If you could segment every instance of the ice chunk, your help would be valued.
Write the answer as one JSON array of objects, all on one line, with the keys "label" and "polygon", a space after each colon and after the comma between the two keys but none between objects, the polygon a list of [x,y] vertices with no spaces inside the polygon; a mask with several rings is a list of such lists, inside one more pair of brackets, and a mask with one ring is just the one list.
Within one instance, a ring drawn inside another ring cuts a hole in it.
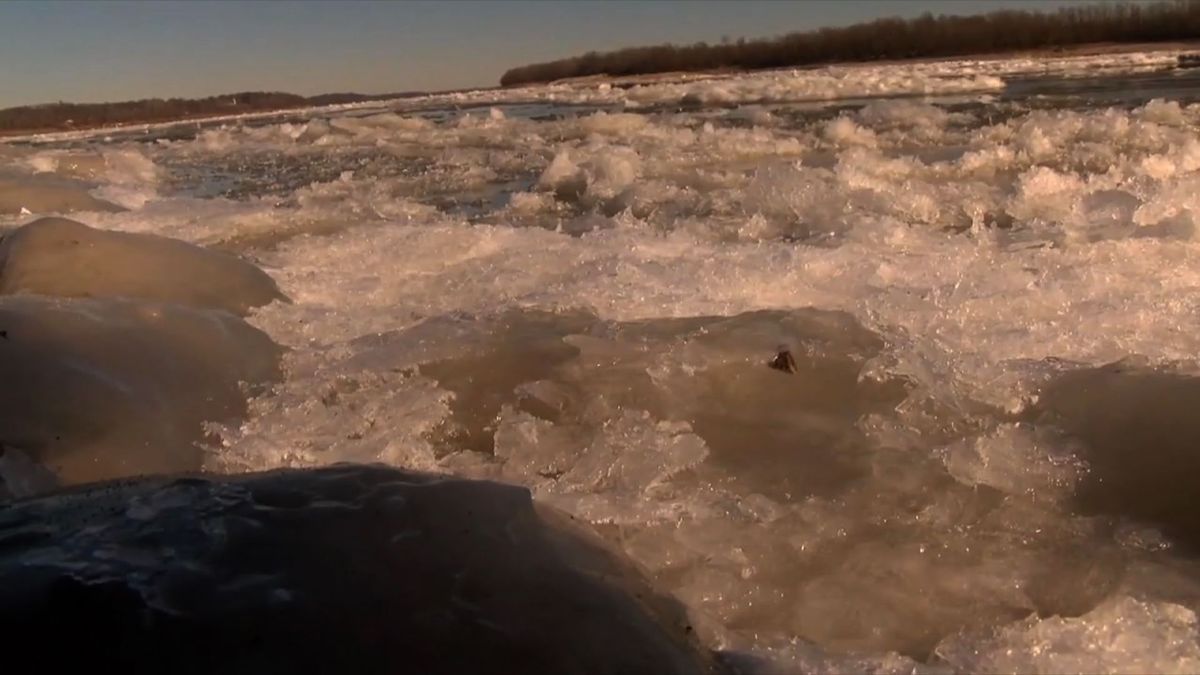
[{"label": "ice chunk", "polygon": [[576,192],[581,191],[584,186],[578,165],[573,162],[568,151],[558,152],[538,179],[538,185],[558,190],[569,189]]},{"label": "ice chunk", "polygon": [[98,230],[77,222],[60,218],[42,218],[22,227],[0,239],[0,294],[31,293],[69,297],[130,297],[172,302],[245,314],[252,308],[283,298],[273,280],[262,270],[235,257],[159,236]]},{"label": "ice chunk", "polygon": [[113,299],[63,299],[34,296],[0,296],[0,416],[0,445],[21,451],[53,469],[64,483],[72,483],[151,472],[199,469],[202,456],[193,444],[202,438],[202,422],[233,419],[244,411],[247,393],[242,383],[262,383],[276,378],[279,349],[264,334],[225,312]]},{"label": "ice chunk", "polygon": [[1188,121],[1178,101],[1166,101],[1162,99],[1154,99],[1141,108],[1139,112],[1144,119],[1166,125],[1175,126],[1185,126]]},{"label": "ice chunk", "polygon": [[937,647],[936,654],[960,672],[1021,673],[1193,673],[1200,671],[1200,636],[1195,612],[1177,604],[1143,601],[1128,597],[1116,597],[1079,618],[1053,617],[1042,619],[1032,618],[997,630],[989,637],[981,640],[975,635],[952,636]]},{"label": "ice chunk", "polygon": [[617,113],[611,114],[600,112],[593,115],[581,119],[579,123],[582,129],[590,133],[610,136],[627,137],[646,128],[649,123],[649,117],[632,113]]},{"label": "ice chunk", "polygon": [[27,179],[0,179],[0,214],[15,214],[27,212],[39,214],[62,213],[78,211],[121,211],[122,207],[92,196],[89,192],[90,186],[79,182],[51,179],[29,178]]},{"label": "ice chunk", "polygon": [[565,149],[558,152],[539,178],[538,185],[544,189],[552,189],[558,198],[565,201],[577,201],[587,206],[591,206],[613,200],[634,183],[641,171],[641,160],[637,152],[627,147],[601,145],[589,149],[590,155],[580,161],[573,160],[571,153]]},{"label": "ice chunk", "polygon": [[27,453],[15,448],[0,445],[0,499],[22,498],[50,491],[60,484],[54,473],[39,463]]},{"label": "ice chunk", "polygon": [[612,150],[598,155],[585,165],[584,169],[588,177],[588,193],[600,199],[612,198],[631,185],[639,175],[641,164],[637,152],[627,148],[613,148]]},{"label": "ice chunk", "polygon": [[950,119],[950,114],[943,109],[928,103],[907,99],[873,101],[862,108],[857,115],[859,121],[876,128],[939,126],[946,124]]},{"label": "ice chunk", "polygon": [[36,174],[53,173],[66,178],[95,181],[100,180],[117,184],[155,183],[158,178],[158,169],[152,160],[135,148],[121,148],[97,152],[63,151],[56,150],[40,151],[25,158],[24,163],[34,170]]},{"label": "ice chunk", "polygon": [[840,116],[830,121],[825,128],[825,137],[836,145],[843,146],[860,145],[873,148],[877,143],[875,133],[870,129],[858,125],[848,117]]},{"label": "ice chunk", "polygon": [[1200,458],[1194,450],[1200,446],[1200,425],[1193,411],[1200,405],[1200,378],[1123,362],[1066,373],[1045,387],[1030,417],[1045,425],[1055,426],[1082,442],[1081,454],[1091,470],[1079,486],[1077,500],[1085,511],[1132,517],[1164,527],[1169,535],[1192,545],[1200,542],[1200,515],[1195,508],[1194,476],[1200,469]]},{"label": "ice chunk", "polygon": [[1027,424],[1005,424],[983,436],[961,441],[945,449],[944,458],[948,471],[957,479],[967,485],[988,485],[1011,494],[1025,494],[1046,499],[1055,499],[1071,496],[1080,478],[1086,474],[1086,466],[1078,455],[1079,451],[1071,452],[1069,444],[1042,430],[1032,428]]}]

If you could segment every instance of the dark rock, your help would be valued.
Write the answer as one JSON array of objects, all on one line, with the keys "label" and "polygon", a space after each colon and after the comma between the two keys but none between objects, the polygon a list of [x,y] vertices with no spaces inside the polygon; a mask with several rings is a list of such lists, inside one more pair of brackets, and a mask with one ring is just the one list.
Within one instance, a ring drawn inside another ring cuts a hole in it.
[{"label": "dark rock", "polygon": [[780,349],[774,358],[767,364],[770,368],[791,374],[796,372],[798,368],[794,357],[788,349]]},{"label": "dark rock", "polygon": [[632,566],[559,513],[536,507],[525,489],[501,484],[425,475],[378,467],[342,465],[312,470],[286,470],[232,477],[159,478],[107,483],[0,507],[0,628],[8,645],[34,658],[40,672],[62,672],[78,663],[100,672],[263,674],[273,673],[556,674],[655,674],[719,672],[711,656],[698,646],[680,605],[656,592]]}]

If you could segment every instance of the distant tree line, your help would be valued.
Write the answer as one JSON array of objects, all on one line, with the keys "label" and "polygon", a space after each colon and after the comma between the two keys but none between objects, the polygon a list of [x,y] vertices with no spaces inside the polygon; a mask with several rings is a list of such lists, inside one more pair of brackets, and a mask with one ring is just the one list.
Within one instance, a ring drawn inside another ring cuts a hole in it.
[{"label": "distant tree line", "polygon": [[146,123],[199,116],[211,116],[291,108],[303,105],[307,102],[303,96],[276,92],[243,92],[234,94],[195,99],[148,99],[115,103],[80,104],[62,102],[40,105],[19,107],[0,110],[0,130],[62,130],[74,128],[87,128],[135,123]]},{"label": "distant tree line", "polygon": [[159,122],[193,118],[293,109],[303,107],[390,99],[416,95],[412,92],[372,95],[349,93],[324,94],[310,97],[278,92],[243,92],[195,99],[149,99],[111,103],[78,104],[61,102],[48,104],[16,107],[0,110],[0,132],[12,132],[56,131]]},{"label": "distant tree line", "polygon": [[502,74],[501,85],[508,86],[595,75],[621,76],[662,72],[707,70],[724,68],[759,69],[827,63],[838,61],[863,61],[925,57],[939,57],[1095,43],[1135,43],[1200,38],[1200,0],[1175,0],[1165,2],[1104,4],[1062,8],[1053,12],[1007,10],[972,16],[937,16],[927,13],[915,19],[886,18],[844,27],[792,33],[777,38],[679,46],[668,44],[604,52],[514,68]]}]

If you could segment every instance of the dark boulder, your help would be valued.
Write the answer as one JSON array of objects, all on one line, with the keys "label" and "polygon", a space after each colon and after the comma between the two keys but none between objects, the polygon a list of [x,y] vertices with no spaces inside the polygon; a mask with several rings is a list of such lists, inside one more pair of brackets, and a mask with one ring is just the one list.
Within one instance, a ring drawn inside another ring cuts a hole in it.
[{"label": "dark boulder", "polygon": [[251,475],[144,479],[107,483],[0,506],[0,627],[10,648],[34,655],[40,672],[60,672],[77,663],[100,672],[207,673],[261,675],[272,673],[555,674],[637,674],[710,673],[720,669],[698,644],[679,604],[655,592],[633,567],[564,515],[535,506],[525,489],[501,484],[426,475],[379,467],[341,465],[313,470],[284,470]]}]

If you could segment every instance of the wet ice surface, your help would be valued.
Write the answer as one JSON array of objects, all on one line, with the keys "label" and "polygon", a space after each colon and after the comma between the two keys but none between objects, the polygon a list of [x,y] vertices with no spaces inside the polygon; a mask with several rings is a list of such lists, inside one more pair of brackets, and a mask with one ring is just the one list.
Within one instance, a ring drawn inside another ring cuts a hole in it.
[{"label": "wet ice surface", "polygon": [[[957,670],[961,671],[1200,671],[1195,610],[1200,607],[1199,526],[1192,503],[1197,437],[1197,219],[1200,215],[1200,109],[1194,72],[1164,70],[1170,59],[1153,53],[1078,60],[961,62],[829,69],[625,86],[595,84],[470,93],[268,123],[234,123],[156,138],[2,146],[4,180],[82,185],[82,193],[125,210],[94,209],[73,201],[0,209],[2,224],[24,223],[20,208],[65,211],[97,227],[170,236],[247,256],[260,264],[293,302],[254,310],[251,322],[286,348],[283,382],[249,401],[245,421],[209,420],[208,467],[222,472],[364,460],[516,483],[596,527],[688,606],[704,641],[750,672]],[[793,353],[796,373],[765,367],[781,347]]]}]

